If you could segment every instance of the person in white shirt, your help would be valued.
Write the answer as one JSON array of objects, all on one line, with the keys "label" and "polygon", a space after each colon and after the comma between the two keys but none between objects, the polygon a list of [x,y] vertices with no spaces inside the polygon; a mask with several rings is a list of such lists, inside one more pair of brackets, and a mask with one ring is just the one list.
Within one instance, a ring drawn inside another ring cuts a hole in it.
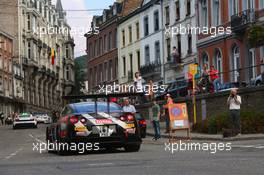
[{"label": "person in white shirt", "polygon": [[237,89],[232,89],[228,98],[227,103],[229,107],[231,120],[232,124],[233,130],[235,133],[240,135],[241,131],[240,124],[240,112],[242,101],[241,102],[241,98],[238,94],[237,96]]},{"label": "person in white shirt", "polygon": [[137,92],[142,92],[143,90],[143,86],[142,83],[143,85],[143,81],[142,77],[141,77],[139,72],[137,72],[135,73],[134,84]]},{"label": "person in white shirt", "polygon": [[129,113],[135,114],[136,112],[136,110],[134,106],[130,104],[129,99],[125,99],[124,102],[123,111]]}]

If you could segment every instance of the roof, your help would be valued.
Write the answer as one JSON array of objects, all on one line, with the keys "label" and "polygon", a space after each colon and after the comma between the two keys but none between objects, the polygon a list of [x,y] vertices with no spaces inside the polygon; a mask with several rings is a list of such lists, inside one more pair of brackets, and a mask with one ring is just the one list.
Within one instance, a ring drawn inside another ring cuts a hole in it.
[{"label": "roof", "polygon": [[124,0],[123,5],[122,16],[126,16],[134,11],[139,8],[140,8],[143,1],[144,0]]},{"label": "roof", "polygon": [[62,5],[61,0],[57,0],[56,6],[56,10],[59,14],[59,18],[64,18],[63,9]]}]

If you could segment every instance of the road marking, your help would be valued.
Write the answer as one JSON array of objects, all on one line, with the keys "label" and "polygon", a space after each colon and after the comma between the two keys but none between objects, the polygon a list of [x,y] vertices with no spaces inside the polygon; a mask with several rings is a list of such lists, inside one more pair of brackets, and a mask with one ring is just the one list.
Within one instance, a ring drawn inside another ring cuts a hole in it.
[{"label": "road marking", "polygon": [[31,134],[29,134],[30,137],[34,139],[38,142],[44,144],[45,144],[45,142],[35,137]]},{"label": "road marking", "polygon": [[14,156],[16,156],[19,152],[23,150],[23,148],[19,148],[18,150],[5,157],[5,159],[9,159],[13,157]]},{"label": "road marking", "polygon": [[250,148],[263,149],[264,147],[264,145],[257,144],[259,145],[232,145],[232,147],[237,148]]},{"label": "road marking", "polygon": [[99,163],[95,164],[88,164],[88,166],[101,166],[114,165],[113,163]]}]

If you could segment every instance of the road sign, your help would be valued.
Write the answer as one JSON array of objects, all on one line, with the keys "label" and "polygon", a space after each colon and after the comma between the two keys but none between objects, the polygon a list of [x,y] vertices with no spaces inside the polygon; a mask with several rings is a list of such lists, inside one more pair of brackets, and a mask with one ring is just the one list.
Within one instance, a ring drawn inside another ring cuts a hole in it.
[{"label": "road sign", "polygon": [[186,103],[174,103],[176,104],[171,104],[168,106],[169,112],[170,122],[172,131],[173,130],[182,129],[187,128],[185,129],[189,129],[189,123],[188,116],[187,107]]},{"label": "road sign", "polygon": [[198,65],[196,64],[190,64],[189,67],[189,72],[192,76],[196,76],[194,75],[197,74]]}]

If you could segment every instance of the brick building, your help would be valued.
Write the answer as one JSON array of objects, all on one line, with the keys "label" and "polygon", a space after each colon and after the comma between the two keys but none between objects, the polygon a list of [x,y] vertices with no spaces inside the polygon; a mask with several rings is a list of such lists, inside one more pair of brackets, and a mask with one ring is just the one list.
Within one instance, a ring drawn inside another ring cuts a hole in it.
[{"label": "brick building", "polygon": [[6,33],[0,30],[0,112],[4,112],[4,114],[9,113],[13,110],[14,106],[13,101],[13,78],[12,69],[13,49],[13,37]]},{"label": "brick building", "polygon": [[89,92],[95,91],[98,87],[100,85],[106,84],[110,84],[118,81],[118,65],[117,67],[118,62],[117,43],[117,21],[122,11],[122,2],[116,2],[108,9],[104,9],[102,16],[94,16],[92,21],[91,26],[94,29],[86,34],[85,35],[87,42],[87,50],[86,50],[88,58],[88,69],[87,69],[89,73],[87,77],[88,81]]},{"label": "brick building", "polygon": [[226,29],[231,26],[231,35],[227,32],[223,35],[217,35],[213,38],[211,34],[207,35],[202,34],[198,35],[198,40],[197,45],[200,64],[207,63],[210,65],[214,65],[220,72],[226,72],[221,75],[221,82],[244,82],[248,83],[258,75],[260,74],[261,69],[259,65],[261,60],[264,56],[264,47],[254,48],[250,47],[247,37],[247,30],[253,25],[262,25],[264,21],[263,15],[264,5],[264,0],[228,0],[224,1],[216,0],[198,0],[196,5],[198,22],[199,27],[217,27],[215,28],[223,27]]}]

